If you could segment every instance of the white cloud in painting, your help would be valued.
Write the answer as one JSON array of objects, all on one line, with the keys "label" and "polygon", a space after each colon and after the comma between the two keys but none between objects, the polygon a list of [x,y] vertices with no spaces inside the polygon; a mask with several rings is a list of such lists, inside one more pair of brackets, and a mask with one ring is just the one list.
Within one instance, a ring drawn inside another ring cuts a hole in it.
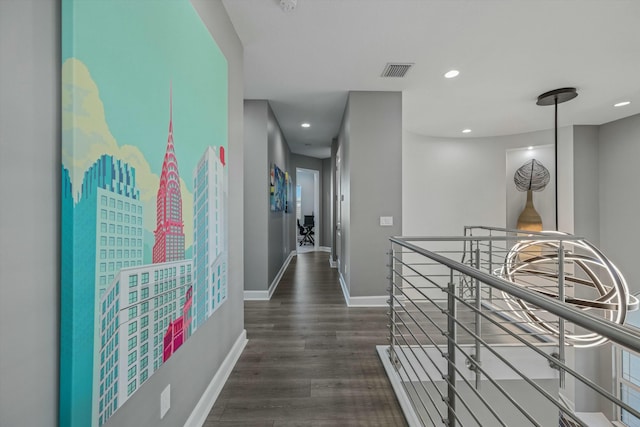
[{"label": "white cloud in painting", "polygon": [[[100,97],[99,90],[85,64],[78,59],[70,58],[65,61],[62,68],[62,164],[69,170],[73,191],[78,196],[85,171],[103,154],[111,155],[127,163],[136,169],[136,184],[139,189],[144,208],[144,227],[152,232],[156,226],[156,200],[159,183],[159,176],[153,173],[150,166],[142,153],[136,146],[118,143],[111,133],[105,118],[104,106]],[[183,205],[183,216],[185,240],[185,249],[193,244],[193,195],[189,192],[181,177],[181,190]]]}]

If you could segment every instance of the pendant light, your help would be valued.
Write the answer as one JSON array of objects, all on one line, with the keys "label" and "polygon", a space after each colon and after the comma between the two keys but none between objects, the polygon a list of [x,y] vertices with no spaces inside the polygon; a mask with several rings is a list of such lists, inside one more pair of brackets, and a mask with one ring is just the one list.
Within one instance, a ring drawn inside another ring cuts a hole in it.
[{"label": "pendant light", "polygon": [[536,104],[540,106],[548,106],[553,105],[555,109],[554,140],[555,170],[555,230],[558,231],[558,104],[566,102],[571,100],[578,96],[576,88],[567,87],[553,90],[544,93],[538,96]]}]

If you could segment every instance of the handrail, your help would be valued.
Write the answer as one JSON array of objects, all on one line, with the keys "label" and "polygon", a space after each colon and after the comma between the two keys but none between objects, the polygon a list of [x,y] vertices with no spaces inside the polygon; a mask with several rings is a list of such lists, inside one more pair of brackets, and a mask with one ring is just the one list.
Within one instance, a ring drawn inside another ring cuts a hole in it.
[{"label": "handrail", "polygon": [[[403,237],[398,236],[388,239],[392,242],[411,250],[459,272],[489,285],[497,289],[508,293],[522,300],[594,332],[636,352],[640,352],[640,342],[637,337],[621,326],[596,317],[563,303],[551,299],[502,279],[410,243]],[[497,240],[509,240],[499,238],[503,236],[485,236],[473,237],[467,236],[465,237],[448,238],[436,237],[432,240],[436,241]],[[551,236],[550,240],[579,240],[570,236],[559,235]],[[411,237],[410,240],[427,241],[431,238],[415,238]],[[540,237],[536,236],[536,240],[547,240]]]}]

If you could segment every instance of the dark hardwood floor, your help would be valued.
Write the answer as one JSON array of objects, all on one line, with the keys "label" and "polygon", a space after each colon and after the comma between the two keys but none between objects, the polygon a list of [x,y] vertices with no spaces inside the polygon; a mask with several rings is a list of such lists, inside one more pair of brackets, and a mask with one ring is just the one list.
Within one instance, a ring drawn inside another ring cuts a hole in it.
[{"label": "dark hardwood floor", "polygon": [[323,252],[311,252],[294,256],[271,301],[245,301],[245,324],[249,341],[205,423],[205,427],[252,426],[290,427],[367,426],[407,426],[406,422],[375,349],[376,345],[387,344],[386,308],[347,308],[340,287],[336,270],[329,267],[328,254]]}]

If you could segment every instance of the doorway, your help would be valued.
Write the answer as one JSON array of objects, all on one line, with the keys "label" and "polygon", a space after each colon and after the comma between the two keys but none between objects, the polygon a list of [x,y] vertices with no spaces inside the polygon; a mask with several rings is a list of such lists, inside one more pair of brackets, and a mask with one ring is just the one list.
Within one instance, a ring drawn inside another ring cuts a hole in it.
[{"label": "doorway", "polygon": [[320,178],[319,171],[301,168],[296,168],[296,220],[297,224],[296,229],[297,240],[296,238],[298,252],[311,251],[318,250],[320,245],[321,227],[320,192]]}]

